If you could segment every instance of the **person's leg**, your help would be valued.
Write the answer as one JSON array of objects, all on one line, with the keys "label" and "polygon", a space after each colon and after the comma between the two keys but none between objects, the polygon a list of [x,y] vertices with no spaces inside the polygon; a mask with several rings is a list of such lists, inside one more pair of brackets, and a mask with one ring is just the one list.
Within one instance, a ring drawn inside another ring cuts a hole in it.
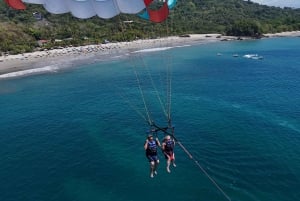
[{"label": "person's leg", "polygon": [[169,172],[171,172],[170,169],[170,165],[171,161],[169,157],[167,160],[167,168],[166,166],[167,172],[171,173]]},{"label": "person's leg", "polygon": [[155,158],[152,157],[154,156],[148,155],[145,156],[147,157],[150,164],[150,177],[153,178],[154,176],[154,172],[155,162]]},{"label": "person's leg", "polygon": [[150,163],[150,177],[153,178],[154,176],[155,167],[155,163],[156,162],[152,161]]},{"label": "person's leg", "polygon": [[153,170],[154,174],[158,175],[157,174],[157,168],[159,164],[159,161],[157,157],[156,160],[157,158],[156,162],[155,160],[154,171]]},{"label": "person's leg", "polygon": [[173,155],[172,160],[173,167],[176,167],[175,160],[175,154],[173,153],[172,157]]},{"label": "person's leg", "polygon": [[168,173],[172,172],[170,170],[171,158],[169,154],[170,153],[165,153],[166,162],[167,164],[166,169]]}]

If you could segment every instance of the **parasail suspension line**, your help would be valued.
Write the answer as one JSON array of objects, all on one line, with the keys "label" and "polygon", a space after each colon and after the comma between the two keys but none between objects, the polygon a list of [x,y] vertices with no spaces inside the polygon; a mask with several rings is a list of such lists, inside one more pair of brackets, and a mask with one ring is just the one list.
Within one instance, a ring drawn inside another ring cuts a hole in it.
[{"label": "parasail suspension line", "polygon": [[[167,69],[168,67],[167,72],[167,102],[168,114],[167,118],[169,125],[170,128],[171,124],[171,105],[172,101],[171,103],[172,93],[172,82],[171,61],[168,61],[170,62],[167,65]],[[168,59],[172,60],[171,59],[171,58]]]},{"label": "parasail suspension line", "polygon": [[142,89],[139,77],[137,71],[136,73],[136,69],[134,69],[134,71],[138,85],[141,97],[143,101],[144,107],[148,120],[148,124],[151,124],[152,122],[149,110],[147,106],[143,90]]},{"label": "parasail suspension line", "polygon": [[148,76],[151,82],[152,87],[156,94],[157,98],[159,102],[163,112],[166,117],[167,119],[168,117],[168,115],[163,103],[161,97],[155,84],[153,80],[153,78],[150,71],[148,67],[144,62],[144,59],[143,61],[144,65],[147,70]]},{"label": "parasail suspension line", "polygon": [[[121,92],[117,93],[117,95],[121,97],[124,101],[124,102],[128,104],[130,108],[134,110],[139,116],[147,122],[148,122],[148,121],[145,115],[133,104],[132,103],[129,99],[125,94],[121,94]],[[119,89],[119,87],[115,86],[114,87]]]},{"label": "parasail suspension line", "polygon": [[223,195],[228,201],[231,201],[231,199],[224,191],[216,182],[207,172],[201,165],[186,148],[174,135],[173,131],[175,130],[173,129],[172,128],[172,133],[168,132],[167,128],[162,128],[158,126],[152,122],[153,123],[152,125],[155,129],[156,127],[156,131],[161,131],[168,135],[172,136],[173,138],[176,142],[188,156],[190,159],[194,161],[194,162],[197,166],[206,176],[214,185]]}]

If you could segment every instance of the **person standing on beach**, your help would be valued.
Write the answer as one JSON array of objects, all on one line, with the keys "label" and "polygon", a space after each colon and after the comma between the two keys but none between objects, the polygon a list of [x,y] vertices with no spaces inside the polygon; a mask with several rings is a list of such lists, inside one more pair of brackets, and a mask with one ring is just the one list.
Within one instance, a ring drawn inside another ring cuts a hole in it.
[{"label": "person standing on beach", "polygon": [[155,141],[152,134],[149,134],[145,142],[144,147],[144,148],[146,152],[146,156],[148,159],[150,163],[150,177],[153,178],[155,173],[156,176],[157,172],[157,167],[159,163],[159,159],[157,153],[158,146],[159,147],[161,147],[161,145],[158,139],[156,137]]},{"label": "person standing on beach", "polygon": [[169,174],[170,172],[170,165],[172,161],[173,166],[176,167],[175,160],[175,156],[174,152],[175,142],[173,138],[172,139],[170,135],[166,135],[162,143],[162,150],[167,161],[167,164],[166,169]]}]

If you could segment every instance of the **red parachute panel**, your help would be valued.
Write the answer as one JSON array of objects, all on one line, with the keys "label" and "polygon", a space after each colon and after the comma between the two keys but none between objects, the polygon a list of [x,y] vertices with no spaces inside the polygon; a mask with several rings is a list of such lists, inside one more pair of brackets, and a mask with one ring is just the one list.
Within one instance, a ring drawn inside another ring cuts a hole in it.
[{"label": "red parachute panel", "polygon": [[4,0],[8,6],[12,7],[13,9],[20,10],[25,10],[26,8],[26,7],[22,1],[20,0]]},{"label": "red parachute panel", "polygon": [[157,10],[150,9],[149,7],[154,0],[144,0],[144,3],[146,7],[146,13],[150,21],[158,23],[162,22],[166,20],[169,14],[169,9],[167,1],[165,1],[162,7],[161,7]]},{"label": "red parachute panel", "polygon": [[169,10],[167,2],[165,2],[163,6],[158,10],[152,10],[148,8],[147,9],[148,15],[149,13],[150,21],[158,23],[162,22],[166,20],[169,14]]}]

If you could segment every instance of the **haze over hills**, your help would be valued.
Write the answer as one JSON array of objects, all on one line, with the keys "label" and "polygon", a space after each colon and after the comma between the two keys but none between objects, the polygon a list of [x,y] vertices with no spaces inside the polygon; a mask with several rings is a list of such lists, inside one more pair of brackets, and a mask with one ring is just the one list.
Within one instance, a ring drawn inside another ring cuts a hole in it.
[{"label": "haze over hills", "polygon": [[300,8],[300,1],[296,0],[252,0],[250,1],[265,5],[274,6],[285,7]]}]

